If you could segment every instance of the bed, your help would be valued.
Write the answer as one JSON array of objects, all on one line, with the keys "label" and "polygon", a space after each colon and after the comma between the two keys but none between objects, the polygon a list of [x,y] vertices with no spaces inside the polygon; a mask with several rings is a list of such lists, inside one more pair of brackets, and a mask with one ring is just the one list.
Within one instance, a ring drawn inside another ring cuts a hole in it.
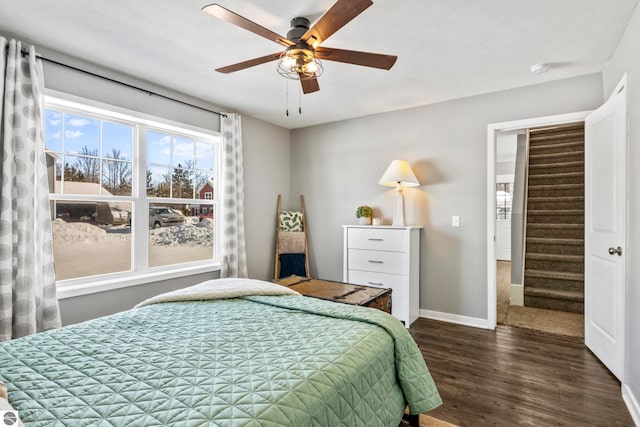
[{"label": "bed", "polygon": [[0,379],[8,388],[8,401],[18,412],[26,426],[116,426],[398,426],[406,407],[413,415],[430,410],[442,403],[418,348],[402,324],[390,315],[370,308],[340,304],[296,295],[294,291],[272,283],[242,279],[219,279],[153,298],[128,311],[0,344]]}]

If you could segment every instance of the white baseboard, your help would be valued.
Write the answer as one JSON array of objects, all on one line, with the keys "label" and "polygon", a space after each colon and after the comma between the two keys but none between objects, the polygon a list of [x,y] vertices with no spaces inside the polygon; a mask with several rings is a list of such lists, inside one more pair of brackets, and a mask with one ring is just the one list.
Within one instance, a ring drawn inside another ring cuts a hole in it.
[{"label": "white baseboard", "polygon": [[487,319],[477,318],[442,312],[435,311],[431,310],[421,309],[420,312],[420,317],[452,323],[479,328],[488,329],[493,329],[488,326]]},{"label": "white baseboard", "polygon": [[627,384],[622,384],[622,396],[625,403],[636,426],[640,426],[640,404],[631,390]]},{"label": "white baseboard", "polygon": [[517,284],[510,284],[510,299],[509,303],[512,305],[524,306],[524,286]]}]

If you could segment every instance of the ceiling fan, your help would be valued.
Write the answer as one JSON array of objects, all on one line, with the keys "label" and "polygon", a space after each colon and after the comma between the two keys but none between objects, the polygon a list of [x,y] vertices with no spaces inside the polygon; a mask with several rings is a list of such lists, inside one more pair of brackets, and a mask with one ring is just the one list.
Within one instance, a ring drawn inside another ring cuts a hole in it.
[{"label": "ceiling fan", "polygon": [[291,20],[291,28],[286,37],[281,36],[274,32],[217,4],[213,4],[203,7],[202,11],[222,20],[240,27],[273,41],[285,47],[284,52],[279,52],[216,69],[216,71],[223,73],[230,73],[279,59],[278,72],[286,78],[300,80],[303,92],[309,94],[320,90],[317,78],[323,71],[321,60],[328,60],[388,70],[392,67],[397,60],[397,56],[330,48],[320,46],[325,40],[374,3],[370,0],[338,0],[313,26],[309,27],[310,21],[305,17],[296,17]]}]

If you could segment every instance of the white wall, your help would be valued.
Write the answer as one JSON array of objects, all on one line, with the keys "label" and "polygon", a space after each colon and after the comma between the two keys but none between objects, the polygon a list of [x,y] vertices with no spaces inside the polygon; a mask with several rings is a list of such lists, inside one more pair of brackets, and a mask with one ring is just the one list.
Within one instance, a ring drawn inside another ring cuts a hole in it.
[{"label": "white wall", "polygon": [[[369,204],[389,222],[392,215],[393,189],[379,186],[377,182],[392,159],[407,159],[423,186],[405,189],[408,223],[425,225],[421,238],[421,308],[486,320],[487,283],[486,222],[486,134],[487,124],[592,109],[602,104],[602,80],[599,74],[576,78],[349,120],[292,131],[291,194],[305,194],[309,221],[312,273],[324,279],[340,280],[342,276],[342,224],[355,223],[355,208],[362,204]],[[460,215],[461,228],[450,228],[451,215]]]},{"label": "white wall", "polygon": [[640,254],[640,195],[637,190],[640,186],[640,119],[640,57],[638,48],[640,44],[640,7],[636,7],[623,36],[603,73],[604,91],[605,98],[609,97],[612,91],[624,74],[628,72],[628,139],[629,143],[628,160],[628,172],[629,176],[628,189],[629,201],[628,210],[629,226],[627,231],[626,254],[627,259],[626,322],[626,344],[625,387],[626,399],[634,417],[635,422],[640,425],[640,345],[640,265],[638,261]]},{"label": "white wall", "polygon": [[[290,135],[289,130],[243,115],[242,121],[245,188],[245,234],[250,277],[269,280],[272,276],[275,229],[275,201],[278,193],[283,193],[286,199],[289,195]],[[45,62],[45,83],[47,88],[173,120],[215,131],[219,131],[219,119],[217,115],[129,88],[56,65]],[[157,282],[111,291],[60,300],[63,324],[74,323],[128,309],[137,303],[153,295],[191,285],[220,275],[216,272]],[[43,51],[46,57],[103,75],[215,111],[225,111],[222,108],[143,81],[70,58],[56,52]]]}]

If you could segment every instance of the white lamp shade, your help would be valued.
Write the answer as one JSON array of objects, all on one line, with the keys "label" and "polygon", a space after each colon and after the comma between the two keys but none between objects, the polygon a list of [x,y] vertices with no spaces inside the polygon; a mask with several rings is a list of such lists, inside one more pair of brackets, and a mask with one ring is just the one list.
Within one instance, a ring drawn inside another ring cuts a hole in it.
[{"label": "white lamp shade", "polygon": [[407,161],[403,160],[393,160],[379,181],[379,185],[395,187],[399,182],[401,186],[410,187],[420,186],[419,182]]}]

